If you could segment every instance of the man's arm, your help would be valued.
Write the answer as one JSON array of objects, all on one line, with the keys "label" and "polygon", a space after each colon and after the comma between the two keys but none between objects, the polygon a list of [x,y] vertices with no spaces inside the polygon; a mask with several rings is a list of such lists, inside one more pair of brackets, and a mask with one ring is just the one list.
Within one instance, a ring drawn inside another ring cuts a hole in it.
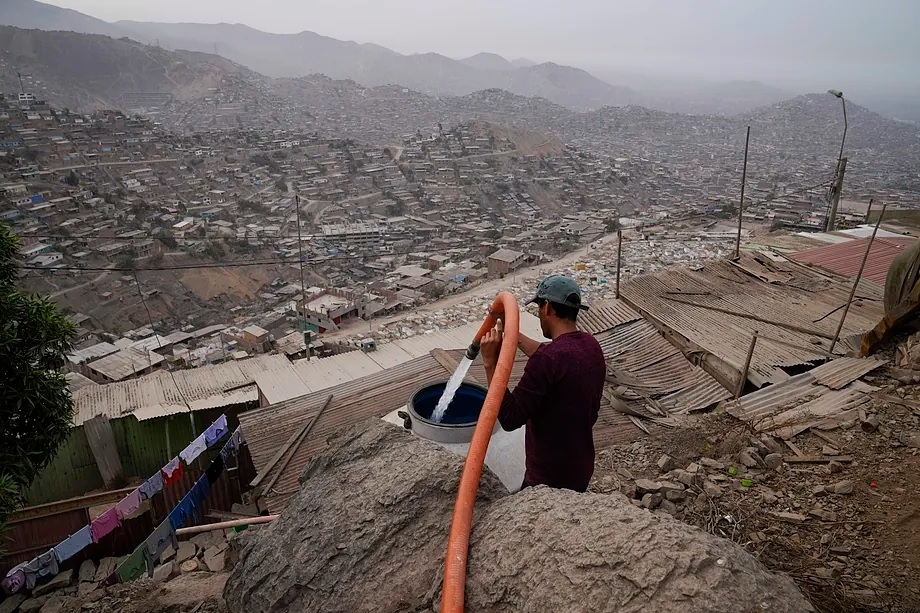
[{"label": "man's arm", "polygon": [[527,357],[531,357],[539,348],[543,343],[540,342],[527,336],[522,333],[519,333],[518,338],[518,347]]},{"label": "man's arm", "polygon": [[[545,356],[531,354],[523,375],[513,393],[505,388],[498,420],[507,432],[522,426],[540,411],[549,390],[550,380]],[[489,385],[491,388],[503,337],[503,327],[500,320],[495,327],[481,339],[481,354]],[[533,341],[537,346],[532,348],[535,353],[541,344]]]}]

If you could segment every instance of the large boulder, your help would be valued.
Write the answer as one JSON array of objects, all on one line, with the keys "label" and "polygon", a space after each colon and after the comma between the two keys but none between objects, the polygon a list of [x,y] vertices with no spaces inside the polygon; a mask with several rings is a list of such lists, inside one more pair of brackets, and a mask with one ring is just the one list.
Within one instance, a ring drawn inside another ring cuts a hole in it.
[{"label": "large boulder", "polygon": [[[332,443],[335,449],[313,460],[301,477],[301,490],[278,519],[267,528],[240,535],[235,565],[224,594],[230,610],[251,613],[273,611],[371,612],[416,610],[433,601],[438,592],[451,515],[464,459],[379,419],[361,424]],[[478,506],[508,493],[497,477],[485,470],[479,492]]]},{"label": "large boulder", "polygon": [[[229,610],[253,612],[322,611],[417,611],[439,608],[446,540],[463,459],[378,419],[342,436],[327,454],[313,461],[301,478],[301,492],[272,526],[244,535],[235,546],[236,563],[224,593]],[[768,572],[740,547],[665,516],[636,508],[622,495],[583,494],[540,487],[509,496],[495,476],[484,471],[472,534],[466,593],[467,611],[596,611],[682,613],[736,611],[800,612],[813,610],[789,578]]]},{"label": "large boulder", "polygon": [[774,613],[813,611],[790,578],[768,572],[739,546],[673,519],[670,515],[653,513],[633,506],[625,496],[573,492],[540,486],[489,504],[477,518],[471,540],[466,596],[466,609],[479,612],[516,611],[607,611],[621,613],[711,613],[763,611]]}]

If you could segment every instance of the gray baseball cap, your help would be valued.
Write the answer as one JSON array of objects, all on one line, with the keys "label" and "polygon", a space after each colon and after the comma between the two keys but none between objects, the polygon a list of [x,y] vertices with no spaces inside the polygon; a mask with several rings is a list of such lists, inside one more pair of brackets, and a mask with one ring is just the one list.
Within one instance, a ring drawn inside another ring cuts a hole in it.
[{"label": "gray baseball cap", "polygon": [[560,304],[586,311],[589,309],[587,305],[582,304],[580,288],[573,278],[562,275],[551,275],[542,280],[538,287],[535,295],[532,299],[528,300],[525,304],[533,303],[540,299],[544,299],[550,302]]}]

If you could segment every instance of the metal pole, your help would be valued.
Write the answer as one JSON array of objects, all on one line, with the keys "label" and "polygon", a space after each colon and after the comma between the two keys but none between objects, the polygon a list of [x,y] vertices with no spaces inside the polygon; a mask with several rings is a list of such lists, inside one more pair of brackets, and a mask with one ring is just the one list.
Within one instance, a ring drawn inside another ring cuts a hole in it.
[{"label": "metal pole", "polygon": [[301,229],[300,204],[299,195],[295,193],[295,202],[297,229],[299,261],[299,268],[301,284],[301,332],[303,336],[305,345],[307,343],[306,330],[306,301],[304,275],[303,262],[303,255]]},{"label": "metal pole", "polygon": [[738,210],[738,226],[734,258],[737,259],[740,257],[740,242],[742,227],[742,216],[744,208],[744,199],[746,179],[746,171],[748,159],[748,154],[750,134],[751,127],[748,125],[746,134],[743,169],[740,200]]},{"label": "metal pole", "polygon": [[834,229],[836,224],[836,216],[840,199],[845,172],[847,164],[847,158],[843,158],[839,161],[836,179],[832,193],[832,197],[830,213],[828,217],[826,230],[831,233]]},{"label": "metal pole", "polygon": [[618,300],[620,297],[620,283],[621,263],[622,241],[622,231],[618,229],[617,232],[617,238],[618,242],[617,255],[616,278],[615,285],[615,296]]},{"label": "metal pole", "polygon": [[759,332],[760,331],[755,330],[748,350],[743,369],[740,376],[735,393],[734,398],[739,398],[742,394],[746,382]]},{"label": "metal pole", "polygon": [[864,253],[860,267],[850,293],[842,315],[830,346],[829,351],[832,354],[840,334],[859,283],[873,243],[887,206],[887,201],[883,205],[869,242]]},{"label": "metal pole", "polygon": [[874,199],[870,198],[868,205],[864,223],[868,224],[869,223],[871,210]]},{"label": "metal pole", "polygon": [[845,123],[840,150],[838,158],[838,163],[843,159],[843,155],[845,142],[848,128],[848,124],[846,106],[845,99],[842,92],[840,96],[843,110],[844,123]]}]

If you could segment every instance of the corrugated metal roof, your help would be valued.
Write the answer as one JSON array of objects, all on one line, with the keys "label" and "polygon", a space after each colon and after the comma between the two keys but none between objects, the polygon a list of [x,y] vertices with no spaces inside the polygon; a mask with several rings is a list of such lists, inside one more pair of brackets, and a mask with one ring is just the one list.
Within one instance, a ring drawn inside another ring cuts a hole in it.
[{"label": "corrugated metal roof", "polygon": [[[256,469],[261,470],[297,428],[311,419],[321,408],[330,393],[334,397],[315,425],[311,435],[297,451],[271,492],[267,493],[270,510],[281,511],[297,488],[298,479],[311,458],[326,447],[329,437],[369,417],[380,417],[405,405],[411,393],[423,385],[448,378],[450,373],[433,355],[427,354],[391,368],[277,405],[240,414],[240,419]],[[634,441],[643,434],[627,417],[614,411],[605,400],[594,429],[595,445],[600,446]],[[509,385],[512,389],[520,379],[526,366],[526,357],[519,353],[513,367]],[[470,369],[467,379],[485,385],[486,377],[481,361],[477,360]],[[463,351],[459,349],[446,352],[455,362],[461,359]]]},{"label": "corrugated metal roof", "polygon": [[832,360],[810,371],[815,378],[817,382],[834,390],[841,388],[884,364],[884,362],[869,358],[857,358],[845,357]]},{"label": "corrugated metal roof", "polygon": [[578,328],[592,334],[597,334],[611,329],[621,324],[641,319],[641,316],[622,301],[615,300],[591,301],[589,311],[581,312],[578,316]]},{"label": "corrugated metal roof", "polygon": [[793,436],[821,418],[840,414],[858,407],[868,401],[867,387],[856,379],[882,364],[874,359],[851,358],[838,358],[807,372],[797,375],[781,383],[763,388],[741,398],[727,402],[724,407],[727,412],[737,418],[752,423],[759,431],[773,431],[783,437]]},{"label": "corrugated metal roof", "polygon": [[255,375],[255,383],[262,397],[267,405],[274,404],[302,396],[311,392],[301,379],[293,365],[287,365],[281,369],[261,372]]},{"label": "corrugated metal roof", "polygon": [[105,356],[88,364],[87,368],[104,376],[108,379],[114,381],[120,381],[148,368],[156,366],[164,361],[164,357],[151,351],[147,351],[131,347]]},{"label": "corrugated metal roof", "polygon": [[[856,277],[869,242],[866,237],[797,252],[789,256],[792,260],[820,267],[834,273],[849,277]],[[902,250],[914,243],[918,239],[909,237],[885,238],[878,237],[873,241],[862,277],[879,285],[884,286],[891,263]]]},{"label": "corrugated metal roof", "polygon": [[[742,255],[739,264],[762,275],[765,270],[773,278],[790,279],[785,282],[768,283],[724,261],[707,262],[700,270],[674,268],[653,274],[635,277],[624,285],[621,292],[626,301],[651,318],[661,327],[672,330],[741,371],[754,330],[760,333],[751,364],[749,378],[757,387],[769,382],[777,383],[789,377],[782,368],[822,361],[839,320],[835,315],[846,301],[851,283],[842,279],[838,281],[798,264],[776,262],[762,256],[756,262],[750,254]],[[871,329],[882,316],[880,288],[865,281],[860,285],[841,334],[846,336]],[[816,332],[812,334],[784,327],[789,325]]]},{"label": "corrugated metal roof", "polygon": [[[311,392],[323,390],[348,381],[390,368],[428,354],[435,349],[466,349],[479,329],[480,321],[458,327],[414,336],[386,343],[378,344],[376,350],[367,353],[355,351],[320,359],[299,360],[294,363],[297,374]],[[542,339],[542,333],[538,318],[522,310],[520,317],[520,332],[533,338]]]},{"label": "corrugated metal roof", "polygon": [[254,383],[256,374],[268,370],[276,370],[289,363],[284,355],[263,355],[246,360],[177,371],[173,373],[162,371],[144,377],[116,383],[83,388],[74,393],[75,416],[74,425],[78,426],[88,419],[103,414],[113,419],[123,417],[139,411],[139,418],[147,419],[187,411],[186,400],[194,411],[214,408],[258,400],[257,391]]},{"label": "corrugated metal roof", "polygon": [[77,350],[68,355],[68,360],[74,364],[80,364],[96,358],[103,357],[118,352],[119,348],[112,344],[107,342],[103,342]]}]

